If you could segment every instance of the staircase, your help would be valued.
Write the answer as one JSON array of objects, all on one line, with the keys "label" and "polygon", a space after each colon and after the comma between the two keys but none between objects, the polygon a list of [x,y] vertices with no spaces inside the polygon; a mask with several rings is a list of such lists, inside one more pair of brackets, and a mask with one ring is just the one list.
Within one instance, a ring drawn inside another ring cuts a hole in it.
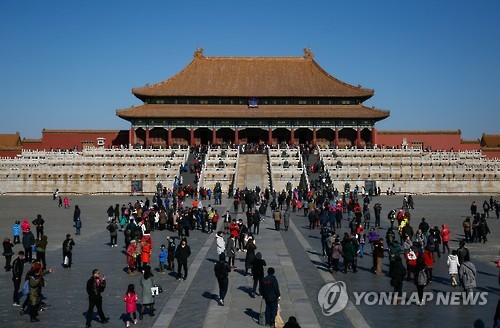
[{"label": "staircase", "polygon": [[245,188],[254,189],[257,185],[263,190],[269,187],[269,177],[268,170],[267,155],[263,154],[240,154],[239,159],[237,176],[237,186],[240,190]]}]

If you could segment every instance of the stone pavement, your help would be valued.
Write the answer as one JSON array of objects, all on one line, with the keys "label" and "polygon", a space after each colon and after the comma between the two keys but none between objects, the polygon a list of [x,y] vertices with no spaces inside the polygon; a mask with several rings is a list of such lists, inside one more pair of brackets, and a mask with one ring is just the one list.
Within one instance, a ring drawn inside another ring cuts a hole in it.
[{"label": "stone pavement", "polygon": [[[487,244],[468,244],[472,259],[478,271],[478,291],[488,292],[488,304],[480,306],[422,306],[352,305],[355,301],[352,295],[346,309],[329,317],[323,315],[317,300],[318,291],[327,282],[344,281],[349,291],[392,291],[387,275],[388,260],[384,259],[384,275],[379,277],[370,272],[371,260],[369,245],[365,246],[366,256],[358,259],[359,271],[355,274],[329,273],[325,270],[318,230],[309,230],[306,217],[294,212],[289,231],[276,232],[269,216],[261,226],[260,234],[256,236],[257,246],[269,266],[275,267],[282,295],[282,317],[286,321],[289,315],[295,315],[302,327],[365,326],[381,327],[391,324],[402,324],[406,327],[435,327],[445,325],[470,328],[479,317],[490,327],[499,296],[498,270],[494,261],[498,261],[500,222],[493,218],[488,221],[492,233]],[[47,262],[57,270],[47,277],[48,283],[43,292],[46,298],[47,310],[40,315],[39,327],[84,327],[87,304],[85,284],[93,268],[99,268],[108,281],[108,286],[104,294],[104,311],[111,319],[109,324],[102,325],[95,319],[92,326],[123,327],[124,305],[123,296],[129,283],[135,283],[140,296],[139,276],[127,276],[124,270],[126,265],[122,247],[109,248],[109,234],[105,229],[107,208],[111,205],[132,202],[138,197],[112,196],[72,196],[72,208],[67,210],[58,208],[56,202],[45,196],[1,196],[0,201],[0,238],[11,235],[11,225],[17,219],[27,217],[31,222],[39,212],[46,220],[46,234],[49,238]],[[219,289],[212,269],[216,258],[215,234],[203,234],[199,231],[193,231],[188,241],[192,249],[189,265],[189,275],[186,281],[177,282],[172,274],[155,274],[155,280],[163,286],[164,292],[156,300],[157,315],[153,317],[146,315],[139,325],[145,327],[187,326],[192,327],[256,327],[261,299],[248,296],[253,278],[244,275],[244,252],[237,255],[237,269],[230,273],[230,284],[224,307],[218,306],[215,297]],[[462,236],[462,220],[468,215],[470,203],[474,200],[480,205],[486,196],[416,196],[412,222],[415,229],[423,216],[432,225],[448,224],[452,232],[450,248],[455,249]],[[19,308],[12,306],[12,285],[10,272],[0,272],[0,291],[4,296],[0,306],[0,327],[31,326],[28,315],[19,316]],[[61,245],[66,233],[73,233],[72,218],[74,204],[79,204],[82,209],[83,227],[81,236],[75,236],[74,263],[72,270],[63,270],[60,265],[62,260]],[[445,257],[436,260],[433,283],[426,291],[451,291]],[[389,225],[385,217],[390,209],[401,206],[402,196],[382,196],[372,200],[383,204],[381,235]],[[154,249],[152,264],[155,269],[158,247],[173,233],[156,231],[152,234]],[[216,207],[221,213],[231,206],[231,201],[225,198],[221,206]],[[414,284],[404,283],[404,291],[411,292],[415,290]],[[340,235],[348,229],[344,220]],[[119,235],[119,245],[123,245],[123,236]]]}]

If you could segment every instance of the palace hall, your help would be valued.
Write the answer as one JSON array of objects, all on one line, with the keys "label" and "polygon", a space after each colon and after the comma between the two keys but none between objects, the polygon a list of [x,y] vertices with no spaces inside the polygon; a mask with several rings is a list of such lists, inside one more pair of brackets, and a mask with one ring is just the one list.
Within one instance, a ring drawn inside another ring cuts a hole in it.
[{"label": "palace hall", "polygon": [[130,122],[129,144],[139,147],[165,147],[176,145],[260,143],[317,144],[345,147],[371,147],[378,143],[375,123],[388,117],[390,112],[366,106],[362,104],[374,95],[374,90],[351,85],[337,79],[324,70],[314,59],[314,53],[309,49],[304,49],[304,56],[298,57],[206,57],[202,49],[197,49],[191,62],[181,71],[164,81],[132,90],[133,94],[142,101],[142,105],[116,111],[117,116]]}]

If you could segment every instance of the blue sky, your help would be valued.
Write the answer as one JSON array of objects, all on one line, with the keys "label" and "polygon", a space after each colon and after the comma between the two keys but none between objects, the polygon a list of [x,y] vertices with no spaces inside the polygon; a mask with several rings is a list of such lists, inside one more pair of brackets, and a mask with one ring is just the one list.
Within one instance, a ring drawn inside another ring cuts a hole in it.
[{"label": "blue sky", "polygon": [[129,123],[115,116],[115,110],[141,104],[131,93],[131,88],[163,81],[187,65],[197,47],[204,47],[206,56],[302,56],[304,47],[312,48],[316,60],[326,71],[343,81],[375,90],[375,96],[364,104],[391,111],[391,117],[377,124],[378,129],[403,130],[461,130],[464,139],[480,138],[483,132],[499,134],[500,108],[497,98],[500,92],[500,0],[466,1],[289,1],[153,1],[35,1],[28,1],[0,1],[0,133],[20,132],[23,138],[40,138],[42,129],[129,129]]}]

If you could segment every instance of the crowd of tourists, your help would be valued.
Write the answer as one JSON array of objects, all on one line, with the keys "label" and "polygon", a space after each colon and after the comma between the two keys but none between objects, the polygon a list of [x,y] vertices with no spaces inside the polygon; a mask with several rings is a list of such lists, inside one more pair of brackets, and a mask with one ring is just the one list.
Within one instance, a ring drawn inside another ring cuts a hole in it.
[{"label": "crowd of tourists", "polygon": [[[119,234],[123,235],[125,251],[124,261],[129,275],[141,274],[142,296],[138,297],[133,284],[125,286],[126,326],[137,323],[137,303],[140,298],[142,303],[139,320],[143,318],[146,309],[150,316],[155,316],[153,289],[157,291],[159,287],[155,282],[152,267],[158,268],[159,274],[174,271],[179,282],[188,278],[188,261],[191,251],[188,241],[192,233],[216,233],[218,260],[213,269],[220,288],[218,302],[223,307],[228,285],[228,273],[236,268],[235,259],[239,254],[245,258],[244,272],[254,278],[250,297],[262,296],[266,303],[265,323],[274,326],[280,298],[279,288],[274,269],[270,267],[264,277],[266,261],[257,249],[255,238],[259,235],[261,222],[270,217],[277,232],[283,227],[288,230],[291,213],[299,217],[305,217],[311,230],[318,230],[322,247],[322,254],[332,274],[336,276],[340,273],[357,272],[359,258],[366,257],[365,244],[369,244],[374,275],[383,275],[382,266],[387,257],[389,264],[388,281],[397,295],[401,298],[404,281],[415,283],[419,296],[419,305],[424,305],[423,296],[424,287],[433,283],[433,266],[442,256],[449,269],[451,286],[461,286],[467,293],[476,287],[476,270],[466,243],[486,243],[489,230],[487,220],[492,212],[499,218],[499,203],[492,198],[482,204],[482,214],[472,202],[470,216],[463,221],[464,238],[457,249],[450,249],[452,230],[445,224],[437,222],[430,225],[425,218],[417,219],[411,216],[416,204],[410,194],[404,197],[400,209],[386,209],[390,227],[381,235],[382,205],[372,199],[381,192],[346,186],[342,192],[335,188],[319,163],[306,168],[319,176],[308,190],[303,186],[280,191],[257,187],[231,190],[233,219],[230,211],[220,214],[214,205],[221,204],[223,195],[221,189],[194,188],[177,179],[171,189],[160,186],[150,202],[149,198],[125,204],[112,204],[105,210],[108,220],[106,228],[109,233],[109,247],[117,247]],[[32,322],[38,321],[38,313],[44,306],[42,291],[45,276],[55,270],[46,266],[45,252],[49,238],[44,234],[45,221],[40,214],[31,223],[26,219],[15,222],[12,228],[13,241],[6,237],[3,244],[7,271],[11,271],[14,284],[13,305],[20,307],[20,313],[28,312]],[[102,309],[102,293],[106,287],[106,278],[100,276],[100,269],[94,269],[87,285],[89,300],[86,323],[89,328],[95,306],[102,323],[109,322]],[[62,267],[71,270],[74,240],[68,233],[62,244]],[[80,234],[82,226],[80,208],[76,204],[73,214],[75,234]],[[170,235],[166,240],[153,244],[154,231],[168,231]],[[12,262],[15,244],[22,244],[23,249],[17,253],[17,258]],[[200,168],[197,161],[191,168],[181,168],[197,174]],[[20,294],[27,295],[24,304],[20,304]],[[23,275],[25,265],[29,267],[27,274]],[[247,221],[237,218],[240,213]],[[310,155],[305,148],[301,153]],[[292,317],[289,327],[294,327]]]}]

